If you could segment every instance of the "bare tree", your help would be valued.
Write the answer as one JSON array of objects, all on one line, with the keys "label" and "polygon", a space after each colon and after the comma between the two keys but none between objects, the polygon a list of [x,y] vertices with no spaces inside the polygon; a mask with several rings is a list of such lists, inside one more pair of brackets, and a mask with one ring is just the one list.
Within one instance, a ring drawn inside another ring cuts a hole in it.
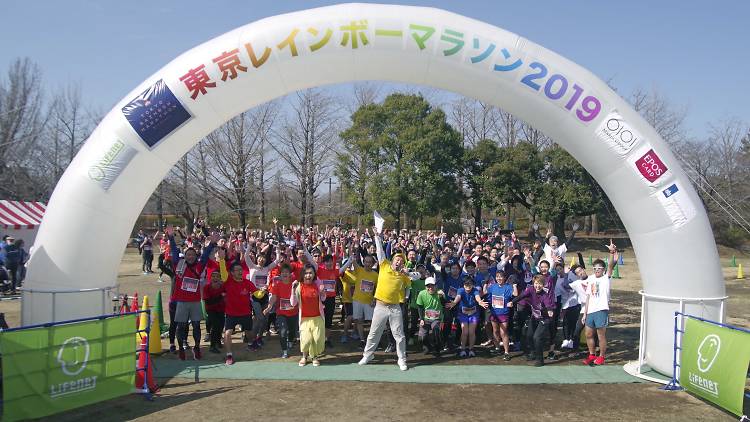
[{"label": "bare tree", "polygon": [[639,88],[634,91],[629,100],[634,109],[642,116],[673,149],[680,151],[682,142],[685,140],[686,132],[684,126],[687,110],[685,107],[677,107],[664,95],[654,88],[649,92]]},{"label": "bare tree", "polygon": [[264,141],[272,129],[277,111],[276,103],[267,103],[231,119],[224,125],[207,136],[204,141],[207,151],[206,181],[210,187],[211,194],[237,214],[242,227],[247,225],[248,212],[252,210],[254,193],[256,189],[254,183],[256,169],[264,164],[260,158]]},{"label": "bare tree", "polygon": [[41,82],[41,73],[37,65],[27,58],[12,62],[7,74],[7,79],[0,79],[0,192],[3,196],[24,199],[37,198],[46,194],[46,190],[37,183],[35,179],[41,169],[37,165],[40,154],[36,147],[43,134],[45,123],[45,117],[43,111],[43,94]]},{"label": "bare tree", "polygon": [[334,99],[318,90],[312,89],[297,93],[291,105],[292,110],[281,130],[275,133],[274,140],[271,145],[290,172],[289,186],[297,195],[297,200],[295,204],[301,213],[300,223],[306,226],[314,225],[315,202],[317,190],[323,181],[327,179],[332,169],[332,151],[338,135],[338,126],[339,110]]}]

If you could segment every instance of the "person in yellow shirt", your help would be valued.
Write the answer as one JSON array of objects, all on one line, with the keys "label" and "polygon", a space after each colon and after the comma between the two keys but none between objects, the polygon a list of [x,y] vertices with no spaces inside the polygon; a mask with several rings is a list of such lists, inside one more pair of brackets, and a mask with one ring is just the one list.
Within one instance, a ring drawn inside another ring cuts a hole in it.
[{"label": "person in yellow shirt", "polygon": [[392,257],[392,261],[387,259],[384,254],[380,231],[375,227],[375,239],[379,264],[378,278],[374,296],[376,300],[371,327],[367,340],[362,358],[359,362],[360,365],[365,365],[372,361],[376,348],[387,325],[389,326],[396,342],[396,347],[399,368],[403,371],[408,370],[406,359],[406,342],[404,334],[403,314],[401,304],[405,299],[405,289],[409,286],[411,278],[419,278],[419,273],[408,273],[405,267],[406,257],[401,253],[397,253]]},{"label": "person in yellow shirt", "polygon": [[363,259],[363,266],[358,265],[354,256],[354,251],[349,259],[349,266],[344,273],[342,280],[343,285],[347,286],[353,300],[351,317],[355,322],[355,332],[360,340],[360,348],[365,349],[364,322],[372,320],[374,308],[374,294],[377,283],[378,276],[378,272],[373,269],[375,265],[375,258],[371,255],[366,255]]}]

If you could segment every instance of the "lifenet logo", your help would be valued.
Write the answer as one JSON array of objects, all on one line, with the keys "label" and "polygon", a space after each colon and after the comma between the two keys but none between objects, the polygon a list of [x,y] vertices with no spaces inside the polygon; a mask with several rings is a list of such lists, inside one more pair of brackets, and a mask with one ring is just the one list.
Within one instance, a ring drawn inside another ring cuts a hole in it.
[{"label": "lifenet logo", "polygon": [[721,338],[714,334],[710,334],[704,338],[698,348],[697,364],[700,371],[704,373],[710,369],[718,356],[721,346]]},{"label": "lifenet logo", "polygon": [[85,368],[89,358],[90,348],[86,339],[81,337],[73,337],[66,340],[62,345],[58,351],[57,360],[60,363],[63,373],[69,376],[75,376],[82,372]]},{"label": "lifenet logo", "polygon": [[648,181],[652,183],[661,177],[668,169],[656,154],[653,149],[651,149],[634,163],[640,172]]}]

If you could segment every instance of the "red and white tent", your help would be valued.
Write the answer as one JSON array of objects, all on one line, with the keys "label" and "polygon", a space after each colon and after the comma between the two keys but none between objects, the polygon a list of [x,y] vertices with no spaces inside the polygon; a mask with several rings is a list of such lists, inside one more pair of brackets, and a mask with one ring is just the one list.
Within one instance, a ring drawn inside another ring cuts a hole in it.
[{"label": "red and white tent", "polygon": [[39,202],[31,202],[0,200],[0,232],[3,235],[10,235],[17,239],[24,239],[27,250],[33,243],[39,226],[41,222],[46,209],[46,204]]}]

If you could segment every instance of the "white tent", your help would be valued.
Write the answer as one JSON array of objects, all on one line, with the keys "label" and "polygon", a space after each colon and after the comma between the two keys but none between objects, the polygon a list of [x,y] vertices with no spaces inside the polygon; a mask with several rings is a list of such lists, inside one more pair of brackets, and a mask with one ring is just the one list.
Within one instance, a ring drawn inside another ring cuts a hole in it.
[{"label": "white tent", "polygon": [[27,252],[34,242],[40,224],[46,209],[46,204],[39,202],[31,202],[0,200],[0,236],[10,235],[16,239],[23,239],[25,243]]}]

